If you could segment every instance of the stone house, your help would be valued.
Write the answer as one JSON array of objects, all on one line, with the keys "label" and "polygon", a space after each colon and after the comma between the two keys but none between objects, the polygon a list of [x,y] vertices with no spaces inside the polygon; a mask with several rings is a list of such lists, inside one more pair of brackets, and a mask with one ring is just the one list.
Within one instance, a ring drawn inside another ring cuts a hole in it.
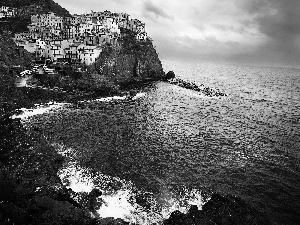
[{"label": "stone house", "polygon": [[70,60],[72,62],[77,61],[78,57],[77,49],[80,44],[76,43],[73,43],[69,45],[70,46],[64,49],[65,53],[65,58]]},{"label": "stone house", "polygon": [[45,51],[45,58],[48,58],[52,60],[52,61],[56,61],[60,58],[65,58],[65,54],[63,49],[62,48],[60,44],[48,44],[47,46],[46,44]]},{"label": "stone house", "polygon": [[83,44],[82,44],[78,46],[77,51],[78,55],[78,59],[79,59],[81,63],[83,63],[87,65],[90,65],[95,62],[95,61],[100,55],[102,51],[103,50],[99,47],[93,46],[87,46]]},{"label": "stone house", "polygon": [[5,18],[6,16],[6,12],[2,11],[0,11],[0,18]]},{"label": "stone house", "polygon": [[140,41],[146,41],[147,39],[147,33],[145,32],[141,32],[136,35],[136,39]]},{"label": "stone house", "polygon": [[9,8],[10,7],[5,6],[1,6],[0,9],[0,11],[5,12],[7,12]]}]

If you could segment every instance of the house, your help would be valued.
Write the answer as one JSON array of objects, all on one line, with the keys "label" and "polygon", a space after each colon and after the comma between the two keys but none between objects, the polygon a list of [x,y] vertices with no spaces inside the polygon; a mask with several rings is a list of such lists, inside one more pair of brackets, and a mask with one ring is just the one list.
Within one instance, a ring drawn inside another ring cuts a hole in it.
[{"label": "house", "polygon": [[36,57],[41,58],[41,57],[45,57],[45,53],[46,43],[45,41],[41,39],[37,39],[36,42]]},{"label": "house", "polygon": [[81,23],[79,27],[79,35],[83,37],[86,35],[84,34],[91,34],[91,33],[93,29],[93,25],[88,23]]},{"label": "house", "polygon": [[87,46],[83,44],[82,44],[78,46],[77,49],[78,58],[80,62],[86,64],[86,65],[90,65],[95,62],[95,61],[100,55],[102,51],[103,50],[99,47],[93,46]]},{"label": "house", "polygon": [[136,36],[136,39],[140,41],[146,41],[147,39],[147,33],[145,32],[140,32],[142,33],[138,33]]},{"label": "house", "polygon": [[71,18],[70,24],[75,25],[77,25],[81,23],[81,20],[79,16],[77,15],[75,15],[72,17]]},{"label": "house", "polygon": [[0,11],[5,12],[7,12],[9,8],[10,7],[5,6],[1,6],[0,9]]},{"label": "house", "polygon": [[27,39],[31,36],[29,32],[24,32],[20,33],[16,33],[15,36],[15,40],[23,40]]},{"label": "house", "polygon": [[71,39],[75,37],[75,29],[76,29],[74,25],[68,24],[67,26],[66,24],[63,30],[63,39]]},{"label": "house", "polygon": [[36,14],[38,15],[31,15],[31,24],[37,24],[39,20],[40,15]]},{"label": "house", "polygon": [[140,21],[141,20],[135,19],[131,19],[130,23],[131,25],[131,30],[135,32],[145,32],[145,24]]},{"label": "house", "polygon": [[95,45],[100,44],[96,42],[98,41],[97,36],[91,34],[89,35],[85,35],[84,40],[84,44],[87,45]]},{"label": "house", "polygon": [[5,11],[0,11],[0,18],[5,18],[7,14]]},{"label": "house", "polygon": [[64,49],[65,53],[65,58],[70,60],[72,62],[76,61],[78,58],[78,56],[77,49],[80,44],[76,43],[71,43],[73,44],[69,45],[70,46]]},{"label": "house", "polygon": [[51,59],[53,61],[57,61],[57,59],[61,58],[65,58],[65,54],[63,49],[62,48],[60,44],[48,44],[50,45],[46,45],[45,50],[45,57]]}]

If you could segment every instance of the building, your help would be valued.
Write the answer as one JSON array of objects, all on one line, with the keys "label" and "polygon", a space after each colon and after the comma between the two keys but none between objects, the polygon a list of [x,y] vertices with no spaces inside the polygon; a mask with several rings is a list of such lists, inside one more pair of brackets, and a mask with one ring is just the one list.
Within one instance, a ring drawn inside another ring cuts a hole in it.
[{"label": "building", "polygon": [[7,14],[5,11],[0,11],[0,18],[5,18]]},{"label": "building", "polygon": [[1,6],[0,9],[1,12],[7,12],[9,8],[10,7],[5,6]]},{"label": "building", "polygon": [[60,44],[54,44],[52,43],[45,46],[45,58],[51,59],[52,61],[56,61],[60,58],[61,60],[61,58],[65,58],[65,54],[63,49],[62,48]]},{"label": "building", "polygon": [[100,55],[102,51],[103,50],[99,47],[93,46],[87,46],[83,44],[82,44],[78,46],[77,49],[78,58],[80,62],[86,64],[86,65],[90,65],[95,62],[95,61]]},{"label": "building", "polygon": [[[31,23],[28,27],[29,32],[20,33],[15,36],[15,41],[25,48],[32,52],[33,48],[38,58],[44,57],[50,59],[53,61],[62,60],[66,60],[70,62],[74,61],[75,62],[79,61],[87,65],[91,65],[100,55],[102,50],[100,46],[105,43],[116,44],[121,35],[120,28],[125,28],[136,32],[136,40],[143,41],[147,40],[147,34],[145,31],[145,24],[136,19],[129,19],[129,15],[125,13],[113,13],[109,11],[99,12],[93,12],[81,15],[75,15],[67,17],[60,17],[51,12],[44,14],[35,14],[31,16]],[[7,16],[6,12],[10,11],[9,7],[1,7],[0,16]],[[28,9],[31,13],[34,11],[31,6],[28,8],[20,9],[22,14]]]},{"label": "building", "polygon": [[78,43],[71,43],[73,44],[69,45],[70,46],[64,49],[65,53],[65,58],[70,60],[70,62],[74,62],[77,61],[78,57],[78,53],[77,50],[79,45],[81,44]]},{"label": "building", "polygon": [[142,33],[138,33],[136,36],[136,39],[140,41],[146,41],[147,39],[147,33],[145,32],[140,32]]}]

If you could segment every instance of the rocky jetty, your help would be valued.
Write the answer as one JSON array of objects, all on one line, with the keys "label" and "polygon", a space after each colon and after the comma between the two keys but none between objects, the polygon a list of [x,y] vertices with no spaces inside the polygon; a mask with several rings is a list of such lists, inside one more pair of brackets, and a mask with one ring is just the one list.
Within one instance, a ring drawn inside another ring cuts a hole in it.
[{"label": "rocky jetty", "polygon": [[[196,84],[192,82],[186,81],[183,80],[174,76],[170,79],[167,81],[172,84],[174,84],[181,87],[199,92],[209,97],[214,97],[227,96],[226,94],[218,90],[212,89],[208,87],[205,87],[203,84],[199,85]],[[172,73],[168,72],[167,75],[172,76]]]},{"label": "rocky jetty", "polygon": [[164,221],[164,225],[189,225],[193,224],[210,225],[214,225],[218,224],[223,225],[238,225],[242,224],[253,225],[264,225],[271,224],[269,220],[261,215],[260,213],[251,207],[245,202],[239,198],[231,195],[223,196],[219,194],[213,194],[211,198],[202,208],[200,211],[197,206],[191,206],[190,210],[185,214],[178,211],[174,211],[171,215],[170,218]]}]

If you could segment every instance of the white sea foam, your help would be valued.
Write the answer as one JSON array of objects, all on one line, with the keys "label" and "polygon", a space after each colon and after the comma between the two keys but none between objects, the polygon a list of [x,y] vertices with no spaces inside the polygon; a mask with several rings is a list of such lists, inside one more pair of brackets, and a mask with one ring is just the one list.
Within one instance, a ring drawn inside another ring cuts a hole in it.
[{"label": "white sea foam", "polygon": [[[154,197],[152,193],[148,192],[146,193],[136,189],[133,183],[129,181],[123,180],[117,177],[112,177],[101,173],[91,174],[88,168],[82,168],[76,161],[76,151],[73,149],[57,143],[53,144],[58,153],[66,157],[66,161],[64,165],[60,170],[58,174],[63,184],[70,188],[75,192],[79,193],[82,192],[89,193],[95,188],[99,189],[104,194],[98,198],[101,207],[97,210],[98,216],[103,218],[112,217],[116,219],[120,218],[132,224],[161,224],[164,219],[169,218],[172,212],[178,210],[185,214],[191,205],[197,205],[200,210],[204,203],[200,191],[195,189],[193,190],[183,189],[180,196],[174,196],[171,191],[165,190],[161,190],[160,196]],[[136,202],[136,195],[142,195],[147,194],[147,201],[150,206],[146,209],[144,208]],[[164,205],[159,205],[157,199],[158,197],[163,202],[168,202]],[[114,188],[114,184],[119,187],[116,191]]]},{"label": "white sea foam", "polygon": [[[190,205],[197,205],[200,210],[204,202],[203,201],[200,191],[196,190],[188,191],[186,189],[180,198],[170,197],[166,197],[168,204],[159,207],[156,199],[154,198],[148,200],[151,205],[150,209],[146,209],[136,203],[136,193],[142,193],[135,189],[132,183],[115,177],[111,177],[100,173],[96,174],[96,177],[92,177],[88,170],[82,168],[73,162],[69,162],[62,168],[58,174],[64,184],[70,188],[75,192],[84,192],[89,193],[96,187],[101,190],[103,194],[99,199],[101,199],[101,206],[99,210],[97,210],[98,216],[105,218],[109,217],[120,218],[128,222],[136,224],[151,224],[155,223],[160,224],[164,219],[168,218],[173,211],[178,210],[184,213],[188,211]],[[117,191],[105,190],[105,183],[116,182],[116,181],[122,184],[120,188]],[[67,152],[65,150],[61,152]]]},{"label": "white sea foam", "polygon": [[[125,100],[130,98],[127,96],[111,96],[113,97],[108,97],[102,98],[91,100],[87,100],[79,101],[79,103],[83,103],[100,102],[107,102],[119,100],[119,101],[121,100]],[[137,93],[133,98],[132,96],[132,100],[133,100],[144,97],[145,95],[146,97],[146,93]]]},{"label": "white sea foam", "polygon": [[176,85],[173,85],[172,89],[177,92],[181,94],[187,95],[188,96],[192,96],[197,98],[210,99],[219,99],[222,97],[220,96],[208,96],[202,93],[203,92],[198,92],[193,90],[184,88]]},{"label": "white sea foam", "polygon": [[133,100],[147,96],[146,95],[146,93],[142,92],[143,93],[138,93],[132,98]]},{"label": "white sea foam", "polygon": [[19,118],[24,121],[33,116],[37,115],[51,112],[60,109],[65,106],[69,105],[69,103],[63,103],[51,102],[44,104],[35,104],[35,108],[31,108],[29,109],[25,108],[21,108],[20,111],[22,111],[21,114],[11,116],[12,120],[13,119]]}]

